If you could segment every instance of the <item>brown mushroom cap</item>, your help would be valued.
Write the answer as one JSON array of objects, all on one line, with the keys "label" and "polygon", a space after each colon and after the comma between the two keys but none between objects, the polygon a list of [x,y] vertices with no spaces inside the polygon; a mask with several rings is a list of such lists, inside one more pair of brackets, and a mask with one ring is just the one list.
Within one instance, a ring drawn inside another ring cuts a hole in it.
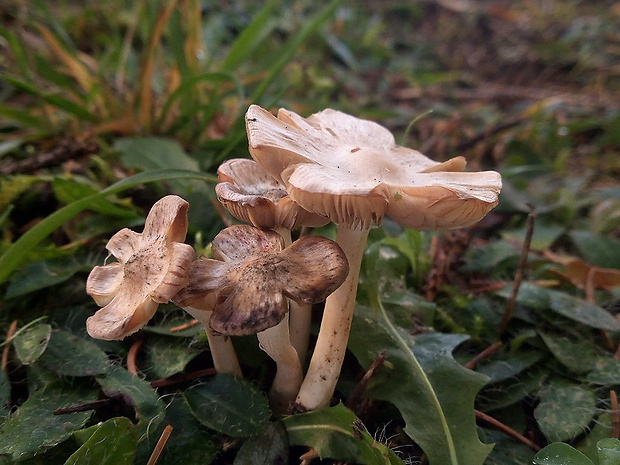
[{"label": "brown mushroom cap", "polygon": [[328,109],[304,119],[295,113],[281,109],[277,117],[253,104],[246,113],[246,124],[251,155],[269,174],[284,184],[290,197],[305,209],[330,218],[333,222],[351,227],[361,226],[367,228],[374,222],[379,224],[385,214],[405,227],[419,229],[444,229],[468,226],[478,221],[496,205],[501,187],[501,176],[495,172],[462,172],[465,166],[464,158],[458,157],[443,163],[435,162],[417,151],[396,145],[394,138],[388,130],[373,122],[356,118],[338,111]]},{"label": "brown mushroom cap", "polygon": [[319,215],[309,212],[301,207],[289,197],[283,185],[279,183],[262,169],[255,161],[247,159],[229,159],[218,168],[218,178],[220,182],[216,185],[215,189],[219,200],[230,213],[236,218],[260,228],[269,229],[286,229],[291,230],[300,226],[317,227],[327,224],[329,219]]},{"label": "brown mushroom cap", "polygon": [[87,320],[87,330],[91,337],[108,340],[121,339],[138,330],[153,316],[159,304],[169,301],[189,280],[188,270],[194,256],[193,247],[179,242],[185,239],[187,228],[187,212],[189,204],[181,198],[173,195],[162,198],[153,206],[147,217],[143,233],[137,233],[125,228],[114,235],[105,246],[118,261],[104,266],[97,266],[91,272],[87,280],[86,291],[102,308]]},{"label": "brown mushroom cap", "polygon": [[255,334],[279,323],[285,316],[288,310],[287,297],[297,302],[314,303],[322,301],[344,281],[348,272],[348,265],[345,255],[335,242],[320,236],[305,236],[284,249],[281,236],[274,232],[243,225],[228,227],[217,235],[212,244],[213,255],[220,260],[202,259],[192,264],[190,284],[174,298],[176,305],[213,310],[210,322],[211,329],[226,335],[242,335]]}]

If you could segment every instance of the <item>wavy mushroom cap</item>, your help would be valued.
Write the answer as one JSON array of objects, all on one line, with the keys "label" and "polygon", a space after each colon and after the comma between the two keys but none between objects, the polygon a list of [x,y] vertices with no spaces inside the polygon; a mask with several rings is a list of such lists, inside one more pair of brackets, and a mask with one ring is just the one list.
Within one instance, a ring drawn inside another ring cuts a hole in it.
[{"label": "wavy mushroom cap", "polygon": [[386,214],[404,227],[421,230],[458,228],[471,225],[483,218],[498,202],[498,196],[501,189],[501,177],[496,171],[463,172],[466,163],[464,157],[457,157],[442,163],[435,162],[419,152],[397,145],[391,133],[379,124],[330,109],[303,118],[293,112],[281,109],[276,117],[257,105],[251,105],[246,115],[246,125],[251,155],[270,175],[285,185],[289,196],[307,210],[329,218],[337,224],[367,228],[374,222],[378,224]]},{"label": "wavy mushroom cap", "polygon": [[269,229],[278,229],[282,228],[292,230],[300,226],[316,227],[323,226],[329,222],[328,218],[309,212],[301,207],[289,197],[284,186],[274,179],[253,160],[245,159],[229,159],[218,168],[218,176],[219,182],[215,188],[218,199],[235,218],[260,228]]},{"label": "wavy mushroom cap", "polygon": [[86,291],[102,308],[87,320],[87,331],[94,338],[109,340],[122,339],[141,328],[154,314],[159,304],[167,302],[184,286],[189,282],[189,267],[195,254],[192,247],[183,243],[187,230],[187,214],[189,203],[177,196],[170,195],[163,198],[154,204],[147,217],[143,233],[137,233],[126,228],[115,234],[107,243],[106,248],[118,261],[104,266],[96,266],[87,277]]},{"label": "wavy mushroom cap", "polygon": [[248,225],[239,225],[227,228],[219,233],[212,242],[213,255],[217,259],[202,259],[193,263],[190,270],[190,283],[175,296],[174,302],[178,305],[213,311],[209,324],[213,330],[226,335],[244,335],[255,334],[276,325],[285,317],[288,310],[287,297],[297,302],[312,303],[320,302],[341,285],[348,273],[348,263],[343,251],[335,242],[321,236],[304,236],[285,249],[281,236],[273,231],[263,230]]}]

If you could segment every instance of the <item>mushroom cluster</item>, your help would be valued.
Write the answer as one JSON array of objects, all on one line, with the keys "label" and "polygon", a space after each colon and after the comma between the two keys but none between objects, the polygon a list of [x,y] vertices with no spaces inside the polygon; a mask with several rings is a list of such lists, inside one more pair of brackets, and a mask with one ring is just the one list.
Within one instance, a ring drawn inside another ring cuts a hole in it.
[{"label": "mushroom cluster", "polygon": [[[353,315],[360,267],[369,230],[387,216],[404,227],[422,230],[460,228],[475,224],[497,205],[502,180],[497,172],[465,172],[465,159],[460,156],[439,164],[414,150],[396,145],[392,133],[378,124],[329,109],[305,118],[282,108],[276,116],[253,104],[245,116],[251,159],[231,159],[219,166],[216,196],[235,218],[249,224],[231,226],[221,231],[212,241],[212,257],[195,260],[193,248],[183,243],[187,230],[187,201],[171,195],[154,204],[141,234],[125,229],[116,234],[106,246],[118,261],[92,270],[87,283],[87,291],[102,308],[86,322],[90,336],[105,339],[121,339],[139,329],[153,316],[159,303],[171,301],[204,324],[216,371],[241,376],[241,369],[229,337],[256,334],[261,348],[275,361],[276,370],[269,396],[274,413],[311,410],[328,405],[335,389],[345,355]],[[325,301],[319,334],[305,377],[303,372],[308,344],[312,305]],[[291,232],[299,227],[314,228],[331,222],[337,226],[336,242],[318,235],[302,235],[293,243]]]}]

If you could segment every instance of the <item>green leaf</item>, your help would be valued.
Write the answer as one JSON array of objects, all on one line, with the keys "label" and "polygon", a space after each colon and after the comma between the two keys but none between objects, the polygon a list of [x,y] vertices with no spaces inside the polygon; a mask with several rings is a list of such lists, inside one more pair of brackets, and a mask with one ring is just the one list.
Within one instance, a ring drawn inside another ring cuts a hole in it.
[{"label": "green leaf", "polygon": [[137,445],[137,438],[132,432],[133,425],[129,419],[124,417],[113,418],[99,425],[89,439],[73,454],[66,460],[65,465],[129,465],[133,463]]},{"label": "green leaf", "polygon": [[406,423],[405,431],[425,452],[431,465],[482,464],[493,446],[480,443],[477,433],[473,405],[476,394],[487,381],[488,377],[464,368],[453,359],[451,353],[455,347],[468,338],[462,335],[428,334],[417,336],[414,340],[407,327],[398,325],[393,321],[406,321],[406,315],[389,315],[381,304],[376,317],[368,307],[356,306],[356,315],[354,319],[349,346],[362,366],[366,369],[384,349],[387,353],[385,366],[373,377],[367,393],[369,397],[391,402],[398,408]]},{"label": "green leaf", "polygon": [[154,378],[165,378],[171,376],[184,370],[186,364],[201,351],[179,342],[177,338],[150,337],[145,348],[146,356],[146,366],[145,373]]},{"label": "green leaf", "polygon": [[[525,282],[520,286],[516,301],[520,304],[531,308],[535,310],[544,311],[550,310],[564,317],[593,328],[602,329],[612,331],[620,331],[620,322],[613,317],[609,312],[599,306],[588,303],[584,300],[573,297],[561,291],[547,289]],[[497,292],[499,295],[505,298],[509,298],[511,291],[511,285]]]},{"label": "green leaf", "polygon": [[[167,465],[205,465],[211,463],[221,451],[222,447],[221,440],[212,432],[203,427],[192,414],[183,398],[176,395],[166,407],[166,416],[164,424],[169,424],[173,426],[172,435],[163,452],[160,462]],[[136,463],[145,463],[152,451],[150,447],[144,460]]]},{"label": "green leaf", "polygon": [[17,356],[22,364],[29,365],[35,362],[44,352],[47,348],[52,331],[50,324],[40,324],[27,329],[15,337],[13,343]]},{"label": "green leaf", "polygon": [[522,350],[503,354],[497,355],[487,361],[484,361],[477,366],[476,371],[490,377],[489,383],[495,383],[512,378],[534,365],[544,357],[544,354],[538,351],[528,350]]},{"label": "green leaf", "polygon": [[402,463],[391,449],[373,439],[368,432],[362,422],[357,418],[353,412],[342,404],[307,413],[290,416],[282,420],[287,432],[291,445],[303,445],[314,448],[322,459],[327,458],[363,464],[397,464]]},{"label": "green leaf", "polygon": [[607,438],[599,441],[597,445],[598,451],[599,465],[616,465],[620,463],[620,441],[616,438]]},{"label": "green leaf", "polygon": [[105,373],[109,371],[111,367],[109,358],[94,342],[82,338],[63,330],[53,330],[46,349],[40,357],[38,363],[60,375],[67,376],[93,376]]},{"label": "green leaf", "polygon": [[111,370],[105,376],[97,377],[97,381],[107,396],[112,397],[119,395],[129,399],[135,408],[138,421],[137,427],[141,435],[146,436],[151,432],[155,431],[165,416],[165,404],[160,398],[157,392],[153,389],[149,383],[134,375],[121,367],[116,367]]},{"label": "green leaf", "polygon": [[270,416],[270,410],[265,396],[251,384],[244,380],[228,375],[219,374],[204,382],[187,390],[184,395],[188,405],[195,417],[204,425],[216,431],[235,437],[246,437],[261,434],[266,427]]},{"label": "green leaf", "polygon": [[66,281],[76,273],[82,271],[90,271],[97,263],[92,256],[88,258],[71,256],[66,257],[36,261],[25,266],[13,277],[5,295],[6,298],[12,298],[24,295],[42,289],[56,285]]},{"label": "green leaf", "polygon": [[81,429],[93,412],[80,412],[54,416],[53,411],[60,408],[65,408],[96,400],[96,392],[76,389],[68,386],[49,386],[32,394],[0,427],[0,455],[8,455],[14,460],[22,460],[31,457],[57,445],[70,437],[73,431]]},{"label": "green leaf", "polygon": [[197,179],[213,183],[216,179],[212,176],[199,173],[173,169],[162,169],[141,173],[122,180],[110,186],[99,193],[74,202],[58,210],[31,228],[9,247],[0,257],[0,283],[4,282],[22,262],[24,255],[35,247],[56,229],[84,210],[90,208],[94,208],[99,200],[139,185],[147,183],[165,180],[169,181],[175,179]]},{"label": "green leaf", "polygon": [[595,233],[588,231],[574,231],[570,233],[570,237],[577,247],[586,261],[596,266],[604,268],[615,268],[620,269],[620,240],[600,234]]},{"label": "green leaf", "polygon": [[[57,177],[53,181],[52,185],[56,198],[60,201],[67,204],[86,197],[97,194],[98,190],[91,186],[78,182]],[[97,203],[92,205],[92,210],[105,215],[121,217],[136,217],[137,213],[133,210],[119,205],[105,199],[100,199]]]},{"label": "green leaf", "polygon": [[199,171],[199,166],[198,162],[189,156],[178,142],[170,139],[154,137],[133,137],[117,139],[114,144],[115,150],[121,151],[121,161],[127,166],[139,168],[143,170],[152,170],[164,168],[172,168],[193,171]]},{"label": "green leaf", "polygon": [[234,465],[277,464],[286,465],[289,461],[289,447],[288,438],[285,430],[281,424],[276,422],[270,423],[261,435],[249,439],[244,442],[238,452],[234,461]]},{"label": "green leaf", "polygon": [[604,439],[610,438],[612,433],[612,414],[608,411],[596,416],[595,424],[590,427],[587,435],[575,445],[576,449],[586,455],[591,461],[598,461],[598,442]]},{"label": "green leaf", "polygon": [[596,394],[590,390],[578,385],[568,385],[564,382],[552,382],[541,391],[540,402],[534,412],[534,416],[543,434],[551,441],[560,441],[571,440],[584,431],[592,420],[596,412]]},{"label": "green leaf", "polygon": [[576,373],[586,373],[591,370],[600,355],[594,346],[590,343],[584,340],[573,340],[566,337],[552,334],[538,333],[550,351],[559,362],[566,367]]},{"label": "green leaf", "polygon": [[11,394],[11,390],[10,381],[7,375],[4,371],[0,370],[0,417],[3,416],[7,409],[10,399]]},{"label": "green leaf", "polygon": [[587,381],[590,383],[600,385],[613,385],[620,384],[620,360],[609,358],[601,358],[591,367],[592,369],[587,376]]},{"label": "green leaf", "polygon": [[596,465],[583,454],[572,447],[564,443],[559,442],[548,445],[535,455],[533,463],[535,465]]}]

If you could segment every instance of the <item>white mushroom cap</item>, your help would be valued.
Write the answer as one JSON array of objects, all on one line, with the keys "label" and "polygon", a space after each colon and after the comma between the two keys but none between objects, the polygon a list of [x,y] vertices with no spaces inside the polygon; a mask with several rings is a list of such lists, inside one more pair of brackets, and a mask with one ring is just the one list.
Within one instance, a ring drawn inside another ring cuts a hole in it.
[{"label": "white mushroom cap", "polygon": [[317,227],[328,223],[329,219],[307,211],[302,208],[289,197],[283,185],[267,174],[254,160],[246,159],[229,159],[218,168],[218,178],[220,182],[216,185],[215,189],[219,200],[230,213],[236,218],[260,228],[269,229],[285,229],[292,230],[300,226]]},{"label": "white mushroom cap", "polygon": [[285,185],[290,197],[307,210],[330,218],[333,222],[351,227],[361,226],[367,229],[373,222],[379,223],[386,214],[404,227],[419,229],[443,229],[469,226],[484,217],[497,203],[501,185],[501,176],[495,172],[462,172],[466,162],[461,156],[439,164],[413,149],[397,146],[391,133],[383,127],[373,122],[357,118],[328,108],[305,119],[293,112],[281,109],[276,117],[259,106],[251,105],[246,115],[246,122],[250,154],[269,174]]},{"label": "white mushroom cap", "polygon": [[288,310],[287,297],[297,302],[315,303],[323,300],[343,282],[349,272],[345,255],[336,243],[321,236],[305,236],[286,248],[280,235],[273,231],[263,230],[247,225],[238,225],[227,228],[219,233],[212,242],[213,256],[217,259],[201,259],[192,264],[190,272],[190,283],[174,297],[175,304],[213,311],[210,321],[211,329],[226,335],[242,335],[255,334],[279,323],[285,316]]},{"label": "white mushroom cap", "polygon": [[86,291],[102,308],[87,320],[87,330],[91,337],[108,340],[122,339],[141,328],[154,314],[160,303],[168,302],[189,280],[188,270],[194,256],[194,251],[192,247],[183,243],[187,230],[187,214],[189,203],[177,196],[170,195],[163,198],[154,204],[147,217],[143,233],[137,233],[125,228],[114,235],[105,246],[118,261],[104,266],[97,266],[91,272],[87,280]]}]

